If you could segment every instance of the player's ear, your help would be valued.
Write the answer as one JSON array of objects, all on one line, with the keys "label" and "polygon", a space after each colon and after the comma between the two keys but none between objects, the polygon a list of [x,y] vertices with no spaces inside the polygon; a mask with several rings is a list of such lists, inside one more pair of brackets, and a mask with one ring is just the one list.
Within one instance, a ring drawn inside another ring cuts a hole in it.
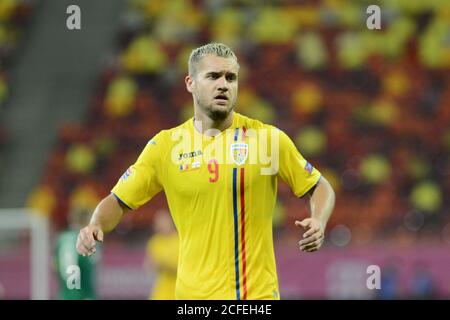
[{"label": "player's ear", "polygon": [[192,76],[189,75],[185,77],[185,82],[187,91],[191,93],[193,92],[193,84],[194,80]]}]

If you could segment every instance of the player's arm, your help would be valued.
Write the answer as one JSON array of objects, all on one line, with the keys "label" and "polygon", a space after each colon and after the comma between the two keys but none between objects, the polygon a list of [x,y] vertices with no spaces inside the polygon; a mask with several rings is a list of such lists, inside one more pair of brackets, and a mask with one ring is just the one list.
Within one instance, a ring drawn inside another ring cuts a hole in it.
[{"label": "player's arm", "polygon": [[100,202],[95,209],[90,221],[89,225],[80,230],[77,241],[76,250],[77,248],[78,253],[84,256],[90,256],[96,252],[96,241],[102,242],[104,233],[107,233],[113,230],[119,223],[124,215],[128,210],[125,206],[120,203],[112,193],[100,201]]},{"label": "player's arm", "polygon": [[321,177],[318,182],[307,194],[310,199],[311,217],[305,219],[301,221],[296,221],[295,224],[300,227],[304,228],[306,230],[303,235],[303,239],[299,241],[299,246],[300,250],[310,252],[318,250],[322,245],[324,238],[325,229],[334,207],[335,201],[335,194],[329,182],[322,176]]},{"label": "player's arm", "polygon": [[300,249],[304,251],[310,252],[318,250],[323,243],[325,227],[334,207],[335,197],[334,191],[328,181],[322,176],[320,172],[309,163],[301,154],[291,139],[282,131],[278,129],[279,137],[279,175],[291,188],[294,194],[298,197],[309,196],[311,208],[311,216],[301,221],[295,221],[296,225],[305,229],[302,240],[299,243]]},{"label": "player's arm", "polygon": [[97,206],[92,216],[90,221],[90,225],[98,226],[102,231],[102,232],[107,233],[111,231],[118,225],[121,220],[123,216],[129,209],[121,203],[118,200],[113,194],[110,194],[101,201]]},{"label": "player's arm", "polygon": [[82,255],[90,255],[95,253],[95,245],[96,241],[102,242],[104,233],[112,231],[119,223],[127,210],[135,210],[148,201],[156,194],[162,190],[162,186],[160,182],[161,162],[161,156],[164,152],[163,142],[160,139],[161,133],[154,137],[146,146],[138,158],[135,164],[129,167],[119,180],[112,190],[110,195],[104,198],[97,206],[91,218],[89,225],[82,229],[79,234],[77,241],[77,251]]}]

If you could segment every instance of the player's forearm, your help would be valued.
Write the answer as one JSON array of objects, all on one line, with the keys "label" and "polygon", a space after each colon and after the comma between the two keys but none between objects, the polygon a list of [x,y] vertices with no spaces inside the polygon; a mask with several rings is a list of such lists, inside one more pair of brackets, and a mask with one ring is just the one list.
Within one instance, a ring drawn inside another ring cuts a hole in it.
[{"label": "player's forearm", "polygon": [[331,214],[334,208],[335,202],[335,195],[334,191],[328,181],[322,176],[315,189],[312,195],[310,200],[311,210],[311,216],[318,219],[322,222],[324,230]]},{"label": "player's forearm", "polygon": [[97,225],[105,234],[111,231],[118,225],[122,218],[125,212],[125,208],[121,207],[114,195],[110,194],[110,195],[104,198],[97,206],[91,218],[90,223],[92,225]]}]

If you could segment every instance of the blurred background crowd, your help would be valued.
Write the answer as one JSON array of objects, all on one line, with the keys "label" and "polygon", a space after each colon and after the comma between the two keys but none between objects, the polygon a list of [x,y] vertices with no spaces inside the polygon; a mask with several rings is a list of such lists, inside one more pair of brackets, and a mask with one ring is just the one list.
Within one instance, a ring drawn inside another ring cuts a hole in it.
[{"label": "blurred background crowd", "polygon": [[[28,203],[53,217],[55,223],[60,227],[64,225],[69,206],[95,206],[100,198],[107,194],[123,171],[134,161],[148,140],[160,130],[174,126],[193,115],[192,99],[185,89],[184,82],[190,50],[197,45],[211,41],[223,42],[235,49],[242,67],[237,111],[277,126],[288,133],[304,156],[324,173],[337,191],[337,207],[329,228],[337,223],[346,227],[355,244],[377,240],[414,241],[422,239],[440,241],[449,222],[450,164],[449,160],[450,142],[450,12],[441,8],[447,1],[387,1],[382,16],[383,31],[364,29],[366,17],[360,3],[344,1],[302,1],[300,6],[294,1],[277,1],[284,6],[262,6],[254,1],[176,1],[129,1],[117,42],[117,52],[99,77],[96,90],[90,102],[85,121],[61,125],[57,143],[51,153],[42,180],[31,195]],[[280,195],[280,223],[288,227],[303,212],[302,203],[292,197],[288,188],[282,187]],[[146,213],[133,215],[132,228],[147,228],[145,221],[151,221],[152,215],[165,201],[153,202],[142,209]]]},{"label": "blurred background crowd", "polygon": [[[9,90],[8,71],[14,59],[14,54],[18,52],[21,38],[24,31],[26,31],[26,23],[31,15],[33,6],[31,1],[4,0],[0,2],[0,116],[6,105]],[[1,164],[1,152],[3,147],[7,140],[7,132],[1,121],[0,123],[0,166]]]},{"label": "blurred background crowd", "polygon": [[[224,0],[129,0],[123,2],[113,47],[103,61],[88,103],[81,107],[85,114],[80,121],[60,123],[39,180],[31,186],[24,205],[38,210],[50,218],[55,231],[67,228],[67,213],[76,208],[92,210],[137,156],[150,138],[161,130],[175,126],[193,115],[192,98],[185,89],[184,78],[187,72],[187,59],[192,49],[209,41],[223,42],[234,49],[241,65],[237,111],[278,127],[291,137],[303,155],[326,176],[336,191],[337,199],[335,211],[329,223],[326,247],[362,247],[377,244],[408,247],[421,244],[441,246],[450,243],[450,3],[445,0],[422,1],[418,0],[364,1],[326,0],[278,1]],[[33,25],[24,25],[37,1],[1,0],[0,8],[0,108],[8,108],[8,93],[15,84],[8,81],[8,68],[18,50],[22,32]],[[277,238],[298,237],[293,221],[308,214],[307,202],[296,199],[285,185],[281,184],[274,221]],[[120,228],[120,238],[147,237],[155,213],[167,206],[162,194],[126,218]],[[366,6],[377,3],[381,9],[381,30],[369,30],[366,26]],[[7,126],[0,121],[0,161],[9,144]],[[0,170],[0,179],[8,173]]]}]

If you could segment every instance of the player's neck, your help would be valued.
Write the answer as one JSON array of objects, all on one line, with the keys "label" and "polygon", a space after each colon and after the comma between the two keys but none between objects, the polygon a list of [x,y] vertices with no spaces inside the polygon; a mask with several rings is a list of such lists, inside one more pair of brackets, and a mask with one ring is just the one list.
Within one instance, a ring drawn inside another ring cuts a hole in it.
[{"label": "player's neck", "polygon": [[221,131],[228,129],[233,123],[234,111],[231,111],[229,115],[225,119],[221,120],[214,120],[206,115],[196,111],[194,118],[194,128],[199,132],[206,135],[208,130],[215,129]]}]

